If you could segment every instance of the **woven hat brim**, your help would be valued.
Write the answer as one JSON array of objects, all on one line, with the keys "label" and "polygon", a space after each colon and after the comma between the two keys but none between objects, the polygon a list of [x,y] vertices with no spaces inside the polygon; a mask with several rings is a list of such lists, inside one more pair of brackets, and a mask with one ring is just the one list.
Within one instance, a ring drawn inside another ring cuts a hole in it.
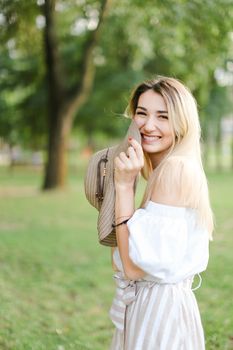
[{"label": "woven hat brim", "polygon": [[[106,165],[107,169],[107,174],[109,174],[112,170],[111,159],[113,159],[115,153],[118,146],[112,146],[114,147],[106,148],[104,149],[99,151],[92,156],[89,161],[84,181],[85,195],[91,205],[93,206],[98,210],[100,210],[100,205],[98,199],[96,195],[97,187],[97,165],[101,158],[105,157],[106,156],[108,150],[108,159],[109,159]],[[105,189],[104,194],[105,194],[107,186],[105,184]],[[111,170],[109,168],[110,166]]]},{"label": "woven hat brim", "polygon": [[[112,228],[112,225],[115,221],[115,196],[114,173],[114,159],[122,152],[126,152],[129,146],[128,138],[131,137],[135,139],[141,144],[141,136],[136,123],[132,120],[125,137],[123,141],[117,146],[109,148],[108,159],[106,166],[106,173],[105,182],[104,197],[100,208],[98,200],[96,196],[96,189],[97,177],[96,173],[97,165],[100,159],[105,156],[108,149],[104,149],[94,154],[90,159],[85,178],[85,193],[88,200],[99,212],[97,226],[99,241],[102,245],[111,246],[117,246],[117,243],[115,229]],[[136,178],[134,189],[136,189],[136,184],[137,180]]]}]

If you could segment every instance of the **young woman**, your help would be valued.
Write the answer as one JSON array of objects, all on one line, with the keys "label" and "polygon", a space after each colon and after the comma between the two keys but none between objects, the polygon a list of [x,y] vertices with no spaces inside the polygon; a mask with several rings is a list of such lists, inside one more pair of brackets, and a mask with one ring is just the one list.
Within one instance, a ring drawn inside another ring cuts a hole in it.
[{"label": "young woman", "polygon": [[[111,345],[111,350],[205,350],[204,334],[199,311],[193,291],[201,285],[200,273],[206,269],[209,255],[208,250],[213,228],[213,218],[209,200],[207,181],[202,165],[200,145],[200,127],[196,103],[190,91],[175,78],[159,77],[154,80],[142,83],[133,91],[128,109],[130,117],[134,119],[141,134],[141,145],[134,139],[129,138],[129,147],[126,153],[122,152],[114,161],[115,169],[114,173],[116,197],[115,205],[117,248],[112,248],[113,267],[116,272],[114,276],[117,286],[115,299],[110,310],[110,317],[116,326]],[[133,186],[135,179],[140,172],[148,182],[141,207],[135,211]],[[192,289],[192,284],[196,273],[199,277],[199,286]]]}]

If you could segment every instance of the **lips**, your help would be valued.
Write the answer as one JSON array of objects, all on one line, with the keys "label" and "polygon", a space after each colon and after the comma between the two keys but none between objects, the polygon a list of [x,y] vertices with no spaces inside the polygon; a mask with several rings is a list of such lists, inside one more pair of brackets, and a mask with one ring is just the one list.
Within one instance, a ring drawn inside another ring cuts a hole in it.
[{"label": "lips", "polygon": [[154,142],[162,138],[160,137],[162,136],[153,135],[149,135],[141,134],[142,140],[146,141],[147,142]]}]

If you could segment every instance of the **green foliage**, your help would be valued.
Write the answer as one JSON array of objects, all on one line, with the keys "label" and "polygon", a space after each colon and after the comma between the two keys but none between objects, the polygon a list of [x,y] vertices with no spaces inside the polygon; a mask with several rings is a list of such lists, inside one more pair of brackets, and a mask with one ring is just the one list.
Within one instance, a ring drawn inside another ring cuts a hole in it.
[{"label": "green foliage", "polygon": [[77,126],[83,125],[89,132],[93,128],[107,127],[102,121],[106,120],[105,115],[111,120],[111,112],[121,113],[126,107],[130,89],[139,81],[157,74],[174,76],[182,80],[190,87],[197,99],[200,107],[202,120],[207,116],[202,112],[209,101],[209,95],[216,82],[214,78],[214,72],[217,67],[223,66],[230,47],[229,33],[233,16],[232,9],[232,2],[226,1],[158,1],[154,2],[148,1],[128,1],[128,7],[125,1],[118,1],[117,6],[113,6],[103,28],[100,44],[96,51],[97,73],[94,91],[87,105],[82,110],[76,121]]},{"label": "green foliage", "polygon": [[44,66],[42,53],[43,45],[41,31],[36,28],[36,19],[40,12],[38,7],[35,2],[23,1],[18,1],[1,1],[0,8],[0,12],[3,19],[3,24],[1,25],[0,38],[1,45],[0,48],[0,88],[2,92],[0,102],[0,115],[1,135],[11,144],[17,143],[28,144],[33,148],[40,146],[46,132],[45,114],[46,108],[46,86],[44,80]]},{"label": "green foliage", "polygon": [[[89,135],[98,130],[111,134],[119,134],[123,124],[118,122],[114,115],[122,114],[127,104],[130,89],[138,82],[155,74],[171,75],[183,80],[195,94],[202,111],[211,100],[210,94],[216,82],[214,80],[214,72],[217,67],[224,66],[225,59],[232,54],[232,42],[228,33],[232,30],[233,0],[190,1],[186,0],[156,1],[112,0],[108,15],[103,24],[100,40],[93,57],[96,68],[96,77],[93,91],[88,102],[82,109],[76,119],[75,126],[82,129]],[[0,87],[1,91],[0,104],[0,133],[10,143],[19,142],[29,144],[34,148],[44,146],[47,132],[46,116],[47,112],[47,85],[44,61],[43,27],[43,1],[10,0],[0,0]],[[81,60],[91,32],[97,23],[100,1],[92,0],[77,1],[71,0],[64,1],[58,0],[56,7],[56,32],[58,39],[65,84],[69,95],[79,86],[83,70]],[[206,117],[202,112],[202,119]]]}]

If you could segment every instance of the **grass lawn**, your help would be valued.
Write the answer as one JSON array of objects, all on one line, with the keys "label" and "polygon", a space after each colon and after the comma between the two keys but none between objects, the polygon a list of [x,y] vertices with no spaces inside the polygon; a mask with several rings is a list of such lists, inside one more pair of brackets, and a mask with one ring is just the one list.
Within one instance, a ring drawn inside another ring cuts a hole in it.
[{"label": "grass lawn", "polygon": [[[82,168],[78,177],[73,173],[69,179],[69,185],[66,191],[61,191],[42,193],[39,189],[41,181],[41,172],[31,170],[17,170],[12,172],[0,167],[0,236],[1,240],[0,251],[0,287],[1,291],[0,306],[0,350],[66,350],[70,349],[83,350],[107,350],[113,333],[113,326],[108,315],[115,288],[110,263],[110,249],[98,244],[96,228],[97,211],[84,199]],[[233,185],[233,174],[227,173],[220,174],[210,173],[208,176],[213,207],[216,218],[215,240],[210,244],[210,260],[208,270],[202,274],[203,280],[202,287],[195,292],[201,313],[206,336],[206,350],[226,350],[233,349]],[[141,184],[138,196],[143,192]]]}]

